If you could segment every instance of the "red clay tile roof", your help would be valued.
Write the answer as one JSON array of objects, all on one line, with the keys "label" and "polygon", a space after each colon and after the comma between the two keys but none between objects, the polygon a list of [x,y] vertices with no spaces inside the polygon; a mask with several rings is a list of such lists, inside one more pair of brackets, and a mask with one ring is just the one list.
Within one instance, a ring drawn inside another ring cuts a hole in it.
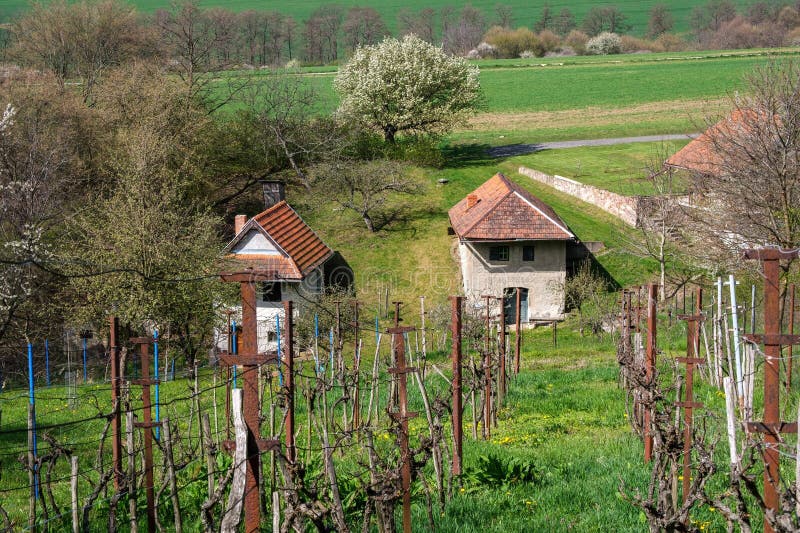
[{"label": "red clay tile roof", "polygon": [[[274,271],[275,279],[294,280],[301,280],[310,272],[332,256],[333,252],[284,200],[283,200],[252,218],[266,233],[288,256],[245,254],[233,254],[228,257],[248,266],[248,270],[252,269],[262,274]],[[251,224],[246,224],[225,250],[231,250],[234,244],[250,230]]]},{"label": "red clay tile roof", "polygon": [[[575,238],[565,224],[549,206],[507,178],[502,173],[498,173],[449,210],[450,223],[459,239],[500,241],[509,240],[567,240]],[[473,195],[477,198],[477,203],[470,208],[468,198]]]},{"label": "red clay tile roof", "polygon": [[666,165],[689,170],[701,174],[715,174],[722,161],[721,156],[715,148],[713,139],[723,140],[728,136],[735,135],[736,130],[746,127],[745,111],[737,109],[727,117],[719,121],[666,160]]}]

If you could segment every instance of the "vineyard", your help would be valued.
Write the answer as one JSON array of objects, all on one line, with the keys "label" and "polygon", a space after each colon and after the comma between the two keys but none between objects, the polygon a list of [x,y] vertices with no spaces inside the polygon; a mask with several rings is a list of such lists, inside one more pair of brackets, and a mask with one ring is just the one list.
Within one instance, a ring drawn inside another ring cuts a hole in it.
[{"label": "vineyard", "polygon": [[[84,340],[75,343],[74,367],[64,374],[48,366],[52,342],[44,358],[31,356],[29,392],[13,391],[2,395],[3,493],[2,515],[6,528],[56,530],[145,529],[234,531],[242,523],[247,531],[269,522],[282,531],[311,526],[340,531],[374,527],[386,532],[396,528],[434,529],[451,500],[484,485],[538,484],[545,472],[528,461],[491,454],[463,461],[463,441],[490,441],[499,421],[508,416],[506,395],[512,395],[523,358],[523,333],[518,324],[505,324],[503,309],[492,297],[481,310],[464,306],[463,298],[453,298],[451,307],[426,310],[424,298],[417,313],[397,302],[392,313],[377,316],[354,300],[304,318],[294,313],[289,301],[278,329],[277,352],[257,357],[244,352],[249,341],[246,327],[234,317],[228,338],[230,350],[212,354],[210,365],[177,370],[169,357],[169,339],[155,332],[143,337],[121,337],[113,317],[108,331],[97,333],[104,343],[89,343],[87,375],[83,377]],[[546,343],[557,344],[558,330],[547,328]],[[492,441],[504,445],[516,439],[503,436]],[[7,416],[24,412],[27,403],[28,419]],[[50,384],[36,386],[43,376]]]}]

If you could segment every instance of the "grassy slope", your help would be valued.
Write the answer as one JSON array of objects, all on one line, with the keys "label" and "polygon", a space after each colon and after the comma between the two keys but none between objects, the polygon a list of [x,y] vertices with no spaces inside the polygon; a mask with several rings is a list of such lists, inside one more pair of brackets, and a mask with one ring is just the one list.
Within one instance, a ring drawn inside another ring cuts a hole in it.
[{"label": "grassy slope", "polygon": [[[461,4],[452,0],[438,0],[431,2],[420,0],[373,2],[354,0],[343,0],[335,2],[324,0],[296,0],[289,2],[278,0],[201,0],[200,5],[206,7],[224,7],[233,11],[256,10],[275,10],[291,15],[299,22],[306,20],[313,10],[322,5],[335,3],[346,8],[353,6],[370,6],[379,11],[392,32],[396,29],[397,13],[403,9],[419,10],[430,7],[434,8],[437,12],[435,23],[438,29],[440,22],[439,10],[445,6],[453,6],[458,10]],[[674,17],[676,31],[685,31],[688,27],[688,16],[695,3],[688,0],[674,0],[667,2],[659,2],[655,0],[646,0],[639,2],[631,0],[620,0],[614,3],[626,16],[628,21],[633,27],[630,33],[641,35],[646,31],[650,8],[659,3],[666,3]],[[570,8],[580,23],[588,10],[597,4],[588,0],[547,2],[540,0],[529,2],[522,0],[507,0],[503,3],[512,7],[515,25],[532,26],[540,17],[543,4],[548,3],[555,15],[564,7]],[[168,9],[170,4],[169,0],[130,0],[142,11],[151,12],[157,9]],[[27,5],[27,0],[1,0],[0,11],[7,16],[25,9]],[[488,21],[495,20],[495,6],[499,3],[494,0],[477,0],[469,3],[483,11]],[[747,4],[742,0],[737,0],[737,4]]]},{"label": "grassy slope", "polygon": [[646,178],[648,165],[661,161],[687,144],[687,141],[670,141],[662,143],[636,143],[607,146],[572,148],[568,149],[546,150],[514,159],[522,165],[548,173],[564,176],[591,185],[624,195],[644,195],[657,193]]},{"label": "grassy slope", "polygon": [[[592,206],[519,175],[516,171],[528,156],[498,161],[483,158],[484,146],[453,148],[449,155],[451,166],[438,171],[420,170],[429,187],[425,196],[412,199],[417,210],[410,221],[370,236],[359,220],[348,213],[335,210],[327,204],[313,212],[307,207],[300,209],[303,215],[329,245],[341,252],[356,272],[359,297],[371,302],[377,301],[378,294],[388,286],[393,294],[413,299],[424,295],[434,302],[443,303],[446,297],[459,291],[458,266],[452,255],[453,237],[447,236],[447,210],[497,172],[502,172],[553,207],[582,241],[603,241],[608,249],[598,254],[598,261],[621,286],[643,281],[655,272],[655,265],[625,252],[625,242],[635,238],[636,233],[616,218]],[[303,199],[299,195],[289,200],[296,204]],[[436,185],[441,178],[449,180],[446,185]]]}]

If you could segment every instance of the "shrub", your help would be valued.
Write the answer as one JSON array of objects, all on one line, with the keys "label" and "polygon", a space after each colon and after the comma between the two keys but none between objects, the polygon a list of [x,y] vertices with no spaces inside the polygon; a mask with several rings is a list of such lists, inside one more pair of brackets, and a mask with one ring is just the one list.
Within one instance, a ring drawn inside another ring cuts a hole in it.
[{"label": "shrub", "polygon": [[530,30],[526,28],[520,28],[512,30],[498,26],[494,26],[488,31],[484,37],[485,42],[496,48],[499,57],[508,58],[515,58],[520,56],[523,51],[530,50],[538,52],[538,41],[535,34]]},{"label": "shrub", "polygon": [[664,51],[653,41],[628,35],[623,35],[620,37],[621,45],[621,49],[622,53],[637,53],[646,51],[651,52],[659,52]]},{"label": "shrub", "polygon": [[539,55],[543,56],[550,52],[556,51],[560,48],[561,42],[560,38],[552,31],[545,29],[540,32],[537,36],[538,48],[541,52]]},{"label": "shrub", "polygon": [[607,32],[603,32],[592,38],[586,43],[586,49],[589,54],[601,55],[618,54],[620,53],[622,49],[621,40],[618,34]]},{"label": "shrub", "polygon": [[589,39],[588,35],[578,30],[572,30],[567,36],[564,41],[565,44],[570,47],[579,55],[584,55],[586,52],[586,46]]},{"label": "shrub", "polygon": [[666,33],[659,36],[655,41],[657,47],[666,52],[684,51],[687,47],[687,43],[682,38],[677,35],[669,33]]}]

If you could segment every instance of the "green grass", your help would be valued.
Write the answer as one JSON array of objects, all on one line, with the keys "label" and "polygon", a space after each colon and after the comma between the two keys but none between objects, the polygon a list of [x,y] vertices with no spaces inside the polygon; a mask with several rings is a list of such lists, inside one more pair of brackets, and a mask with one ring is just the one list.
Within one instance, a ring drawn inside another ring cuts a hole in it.
[{"label": "green grass", "polygon": [[[257,10],[275,10],[291,15],[301,24],[318,6],[332,3],[322,0],[297,0],[289,3],[278,0],[201,0],[200,5],[204,7],[223,7],[232,11]],[[520,0],[506,0],[505,4],[511,6],[513,11],[514,25],[531,27],[540,17],[543,4],[548,3],[555,15],[564,7],[569,7],[580,23],[588,10],[598,4],[587,0],[582,0],[575,2],[546,2],[542,0],[527,2]],[[435,23],[437,30],[440,26],[440,9],[445,6],[454,6],[458,12],[460,4],[447,0],[439,0],[432,2],[425,2],[421,0],[410,0],[403,2],[396,1],[371,4],[381,15],[392,32],[396,29],[398,12],[403,9],[409,9],[415,11],[430,7],[436,10]],[[631,33],[640,35],[646,32],[650,9],[660,2],[653,0],[638,2],[631,0],[621,0],[614,3],[626,16],[628,21],[633,27]],[[688,17],[691,9],[697,4],[688,0],[676,0],[666,3],[675,21],[675,30],[684,32],[688,27]],[[135,0],[130,2],[144,12],[151,12],[157,9],[169,9],[170,3],[166,0]],[[26,9],[28,3],[24,0],[1,0],[0,10],[6,17]],[[470,3],[482,11],[489,22],[495,20],[495,7],[498,3],[493,0],[478,0]],[[356,6],[370,5],[370,3],[356,0],[343,0],[335,3],[345,8]],[[736,0],[736,4],[745,5],[744,0]]]},{"label": "green grass", "polygon": [[[606,212],[538,183],[517,173],[518,166],[529,163],[528,156],[497,160],[485,157],[486,145],[454,146],[447,154],[449,165],[441,170],[415,169],[428,188],[423,196],[409,199],[413,215],[406,221],[374,235],[369,234],[360,219],[327,203],[306,196],[302,191],[290,192],[289,200],[329,246],[341,252],[355,272],[359,298],[375,303],[386,288],[393,294],[402,294],[414,299],[424,295],[435,303],[444,303],[447,296],[461,292],[458,265],[451,252],[454,238],[446,234],[449,223],[447,211],[470,192],[498,172],[502,172],[551,206],[582,241],[602,241],[607,248],[597,255],[598,262],[622,286],[646,281],[657,271],[657,264],[628,253],[628,243],[637,238],[636,231]],[[647,148],[637,147],[631,150],[645,155]],[[439,179],[449,180],[445,186],[437,184]],[[601,162],[603,155],[597,155],[596,160]]]},{"label": "green grass", "polygon": [[[441,515],[435,514],[436,530],[456,532],[543,530],[554,523],[568,525],[577,531],[593,531],[610,527],[617,531],[641,531],[637,510],[615,496],[621,477],[628,486],[641,486],[647,473],[640,461],[641,445],[628,429],[624,416],[623,396],[618,388],[612,343],[578,336],[569,326],[560,329],[559,348],[551,348],[549,328],[525,333],[522,374],[510,384],[506,406],[500,412],[499,423],[490,442],[470,439],[471,415],[468,404],[465,414],[465,483]],[[106,412],[110,407],[108,384],[98,383],[78,387],[78,400],[72,407],[65,402],[63,385],[37,389],[38,424],[41,432],[46,431],[79,454],[82,474],[79,486],[81,500],[87,496],[96,477],[92,472],[104,420],[81,421],[96,416],[95,405]],[[25,410],[27,391],[19,389],[0,393],[0,404],[4,412],[0,442],[3,453],[0,486],[3,496],[2,505],[19,525],[25,522],[28,491],[14,488],[24,486],[28,478],[15,459],[26,449]],[[535,466],[536,481],[504,483],[492,486],[471,482],[469,473],[476,468],[480,457],[488,455]],[[206,491],[202,457],[197,454],[179,459],[190,461],[178,479],[187,530],[198,528],[197,509]],[[181,378],[161,385],[162,415],[176,421],[183,440],[194,434],[197,426],[189,433],[190,402],[186,400],[191,382]],[[358,444],[349,453],[335,456],[345,497],[350,489],[345,472],[357,469]],[[64,507],[69,497],[68,467],[63,461],[54,473],[56,500]],[[200,378],[202,410],[213,418],[211,424],[215,429],[211,390],[213,376],[205,370]],[[421,487],[415,483],[413,513],[416,529],[424,530],[428,527]],[[103,531],[108,502],[103,495],[92,518],[90,531]],[[305,448],[305,401],[297,399],[300,450]],[[431,370],[427,378],[429,393],[446,394],[443,380]],[[165,492],[159,505],[160,520],[169,529],[171,522],[171,509]],[[422,416],[411,421],[412,439],[427,433]],[[438,364],[446,373],[449,364],[445,353],[430,353],[429,364]],[[411,409],[423,409],[416,386],[409,389]],[[221,391],[217,395],[220,432],[224,433],[224,403]],[[161,453],[155,448],[156,482],[161,484]],[[376,435],[379,447],[392,446],[392,440],[381,432]],[[408,310],[406,324],[419,324],[415,313]],[[372,345],[367,335],[365,349],[371,364]],[[313,472],[320,467],[314,454],[308,468]],[[270,387],[265,394],[265,410],[270,402]],[[118,519],[126,519],[123,500]],[[40,441],[40,453],[47,453],[47,446]],[[105,448],[105,461],[108,466],[110,450]],[[99,377],[102,367],[93,368]],[[385,343],[382,356],[388,357]],[[344,353],[352,353],[349,344]]]},{"label": "green grass", "polygon": [[[481,112],[496,113],[553,111],[591,107],[606,108],[622,108],[645,103],[680,100],[716,99],[732,93],[743,86],[743,76],[754,68],[771,60],[773,55],[733,55],[729,57],[710,56],[697,59],[685,58],[677,61],[653,61],[654,53],[649,61],[640,61],[634,56],[623,56],[626,60],[579,61],[560,65],[551,58],[547,67],[531,66],[529,59],[524,63],[515,60],[492,61],[491,67],[481,68],[480,80],[485,99]],[[320,98],[320,111],[331,112],[337,107],[338,98],[331,85],[336,71],[316,72],[307,79]],[[800,53],[796,49],[779,57],[799,57]],[[498,68],[506,62],[514,68]],[[657,54],[664,59],[671,54]]]},{"label": "green grass", "polygon": [[[653,165],[674,153],[687,144],[688,141],[669,141],[661,143],[635,143],[606,146],[545,150],[513,159],[523,165],[547,173],[567,177],[583,183],[628,196],[657,194],[650,181],[646,178],[648,165]],[[681,188],[671,192],[681,192]]]}]

